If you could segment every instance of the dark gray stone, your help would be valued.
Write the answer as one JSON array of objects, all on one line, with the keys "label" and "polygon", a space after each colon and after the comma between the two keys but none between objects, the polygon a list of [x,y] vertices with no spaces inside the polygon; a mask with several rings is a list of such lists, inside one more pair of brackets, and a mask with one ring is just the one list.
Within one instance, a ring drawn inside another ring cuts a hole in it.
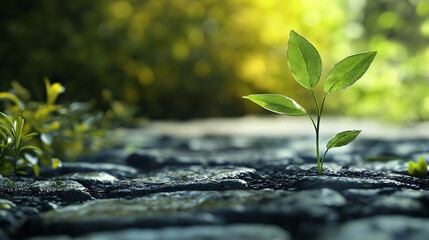
[{"label": "dark gray stone", "polygon": [[263,239],[276,240],[287,240],[291,239],[288,232],[278,227],[270,225],[248,224],[234,224],[226,226],[212,225],[199,225],[187,227],[170,227],[158,229],[132,229],[112,231],[108,231],[93,233],[73,238],[59,235],[38,237],[29,238],[28,240],[69,240],[73,239],[78,240],[135,240],[139,239],[150,240],[190,240],[222,240],[226,239],[243,240],[259,240]]},{"label": "dark gray stone", "polygon": [[2,226],[2,229],[6,229],[12,227],[10,226],[14,226],[16,222],[14,214],[11,211],[0,209],[0,226]]},{"label": "dark gray stone", "polygon": [[128,230],[107,232],[96,233],[76,238],[78,240],[118,240],[116,239],[127,240],[141,239],[150,240],[187,240],[191,239],[196,240],[223,240],[227,239],[242,240],[287,240],[291,239],[288,232],[276,226],[252,224],[232,224],[234,225],[222,226],[203,226],[179,227],[172,227],[153,230],[132,229]]},{"label": "dark gray stone", "polygon": [[97,163],[85,162],[63,162],[61,167],[54,170],[50,169],[45,169],[45,171],[40,173],[43,176],[55,176],[68,174],[79,173],[101,172],[105,172],[112,175],[116,177],[122,177],[120,178],[129,177],[134,175],[138,172],[135,168],[128,166],[119,164],[98,162]]},{"label": "dark gray stone", "polygon": [[160,170],[149,175],[143,175],[141,178],[125,180],[114,184],[106,190],[107,194],[107,197],[133,197],[144,196],[152,193],[163,192],[183,191],[186,190],[191,191],[195,190],[206,191],[211,191],[240,190],[249,189],[247,183],[243,179],[249,178],[257,174],[254,169],[239,167],[207,167],[191,166],[191,167],[175,169],[166,169]]},{"label": "dark gray stone", "polygon": [[110,174],[109,174],[105,172],[94,172],[82,173],[78,172],[76,173],[63,175],[55,178],[57,179],[66,180],[70,180],[78,182],[86,186],[89,186],[103,184],[111,184],[117,181],[118,181],[118,179]]},{"label": "dark gray stone", "polygon": [[1,229],[0,230],[0,239],[5,240],[9,240],[10,239],[6,233]]},{"label": "dark gray stone", "polygon": [[366,171],[371,170],[379,172],[389,172],[407,174],[408,165],[408,161],[404,161],[404,160],[399,159],[397,160],[383,161],[367,162],[363,162],[354,166],[350,167],[350,170],[360,170],[365,169]]},{"label": "dark gray stone", "polygon": [[24,182],[15,182],[14,187],[11,188],[8,184],[0,184],[0,192],[5,195],[12,196],[28,196],[33,197],[37,196],[39,199],[49,199],[60,200],[64,202],[70,203],[81,202],[93,199],[88,190],[84,186],[77,182],[68,180],[58,180],[54,181],[36,181],[32,183]]},{"label": "dark gray stone", "polygon": [[335,176],[305,176],[297,181],[296,188],[300,190],[311,189],[318,189],[324,187],[337,190],[358,189],[370,189],[391,187],[396,188],[414,188],[416,189],[420,187],[415,184],[403,182],[395,180],[389,179],[382,179],[360,178],[339,177]]},{"label": "dark gray stone", "polygon": [[313,234],[320,229],[321,223],[337,222],[339,218],[335,209],[342,208],[346,203],[345,198],[336,191],[329,189],[321,189],[298,192],[298,193],[279,191],[188,191],[153,194],[145,197],[130,199],[116,199],[96,200],[77,205],[60,208],[43,213],[40,221],[35,220],[28,225],[24,226],[28,231],[33,230],[32,234],[53,234],[64,233],[73,235],[90,232],[129,228],[144,228],[206,224],[213,225],[232,223],[259,223],[280,225],[292,230],[309,225],[316,225],[305,234]]},{"label": "dark gray stone", "polygon": [[326,239],[341,240],[345,239],[352,240],[371,239],[384,240],[400,239],[415,240],[421,240],[428,239],[429,233],[429,221],[425,219],[411,217],[398,215],[381,215],[368,218],[358,219],[347,222],[341,225],[338,230],[331,230],[331,233],[321,238],[322,239]]},{"label": "dark gray stone", "polygon": [[[314,136],[284,137],[201,136],[193,137],[153,136],[135,133],[128,144],[135,149],[131,155],[124,147],[99,153],[93,158],[83,158],[87,163],[66,163],[56,171],[43,169],[40,179],[45,181],[34,182],[33,177],[17,176],[15,191],[6,186],[6,180],[0,176],[0,197],[12,200],[14,207],[3,216],[4,224],[0,228],[7,237],[12,239],[38,236],[42,239],[103,239],[150,238],[217,239],[274,239],[279,236],[296,239],[352,239],[356,236],[372,239],[377,237],[383,239],[419,239],[424,220],[429,219],[429,178],[414,178],[407,174],[408,160],[416,160],[421,156],[428,156],[427,148],[429,141],[424,139],[408,140],[359,139],[346,147],[330,151],[325,161],[322,177],[317,175],[317,165],[314,150]],[[322,135],[321,142],[326,142],[329,138]]]}]

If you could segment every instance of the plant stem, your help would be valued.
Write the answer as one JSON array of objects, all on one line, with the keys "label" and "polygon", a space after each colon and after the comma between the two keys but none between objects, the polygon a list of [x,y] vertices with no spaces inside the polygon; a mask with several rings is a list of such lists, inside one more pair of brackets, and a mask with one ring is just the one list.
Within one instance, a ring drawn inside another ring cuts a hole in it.
[{"label": "plant stem", "polygon": [[320,116],[320,111],[316,96],[315,95],[314,90],[312,90],[312,93],[314,101],[316,105],[317,113],[317,124],[315,125],[316,139],[316,153],[317,159],[318,173],[320,176],[321,172],[320,158],[319,149],[319,134]]},{"label": "plant stem", "polygon": [[321,168],[323,168],[323,164],[327,153],[329,149],[326,149],[323,157],[321,161]]},{"label": "plant stem", "polygon": [[318,175],[321,175],[322,172],[323,162],[325,158],[326,154],[326,152],[321,162],[320,159],[320,149],[319,145],[320,131],[320,121],[324,105],[327,94],[326,93],[323,99],[320,108],[319,107],[314,91],[313,89],[312,91],[313,98],[314,100],[316,105],[317,111],[317,124],[315,125],[316,137],[316,151],[317,161],[318,171]]},{"label": "plant stem", "polygon": [[[318,129],[320,129],[320,122],[325,101],[327,94],[325,94],[322,101],[321,107],[319,113],[317,124]],[[318,168],[318,174],[320,175],[322,174],[323,164],[326,156],[327,150],[326,150],[320,164],[320,168]],[[319,148],[316,150],[318,151],[317,155],[319,156]],[[320,135],[316,136],[319,137],[319,136]]]}]

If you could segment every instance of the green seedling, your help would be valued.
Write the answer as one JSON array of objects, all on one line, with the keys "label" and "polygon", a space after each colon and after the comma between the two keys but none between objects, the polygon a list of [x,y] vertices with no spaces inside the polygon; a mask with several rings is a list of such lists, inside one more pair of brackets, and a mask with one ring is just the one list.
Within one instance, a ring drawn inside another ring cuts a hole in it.
[{"label": "green seedling", "polygon": [[318,170],[319,176],[322,172],[323,164],[328,150],[337,147],[345,146],[356,138],[362,130],[353,130],[341,132],[335,136],[327,143],[325,153],[320,160],[319,144],[320,121],[326,98],[329,94],[335,93],[343,90],[349,87],[362,77],[369,67],[376,55],[375,51],[365,52],[350,56],[345,58],[336,64],[334,66],[326,76],[324,82],[324,95],[320,105],[314,90],[320,79],[322,68],[322,60],[316,48],[305,38],[292,30],[288,41],[287,60],[293,76],[299,84],[311,91],[317,111],[317,117],[316,122],[313,118],[302,106],[292,99],[282,95],[276,94],[257,94],[249,95],[244,97],[254,102],[264,108],[275,113],[296,116],[307,115],[311,120],[316,133],[316,151]]},{"label": "green seedling", "polygon": [[408,173],[412,176],[420,178],[425,178],[427,174],[427,164],[424,158],[422,157],[420,157],[417,163],[413,162],[414,161],[409,161],[408,169]]}]

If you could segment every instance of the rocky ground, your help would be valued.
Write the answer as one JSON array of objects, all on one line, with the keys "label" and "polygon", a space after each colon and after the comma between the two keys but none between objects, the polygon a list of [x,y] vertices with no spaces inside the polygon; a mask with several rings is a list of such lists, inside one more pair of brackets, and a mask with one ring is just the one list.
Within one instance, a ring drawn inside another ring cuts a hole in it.
[{"label": "rocky ground", "polygon": [[[245,240],[260,239],[284,240],[289,239],[429,239],[429,180],[411,177],[407,173],[408,160],[416,160],[421,156],[429,157],[429,137],[425,131],[426,126],[402,128],[381,126],[359,121],[329,121],[321,141],[325,144],[334,131],[361,128],[365,131],[365,125],[370,130],[349,146],[329,151],[322,176],[318,176],[314,151],[314,142],[310,123],[303,120],[308,128],[295,121],[281,121],[287,127],[281,127],[278,119],[252,119],[223,121],[202,121],[183,124],[173,123],[153,123],[144,128],[127,129],[122,147],[105,150],[92,157],[83,157],[79,162],[65,163],[58,170],[42,169],[40,178],[19,177],[12,189],[4,178],[0,178],[0,205],[7,209],[0,209],[0,239],[204,239],[241,239]],[[350,125],[346,128],[341,127],[344,122]]]}]

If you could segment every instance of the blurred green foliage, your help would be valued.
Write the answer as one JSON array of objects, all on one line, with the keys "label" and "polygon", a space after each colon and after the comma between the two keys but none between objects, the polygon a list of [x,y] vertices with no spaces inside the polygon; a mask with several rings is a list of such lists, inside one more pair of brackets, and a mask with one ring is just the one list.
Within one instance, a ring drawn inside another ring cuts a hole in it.
[{"label": "blurred green foliage", "polygon": [[425,0],[393,1],[383,0],[381,1],[366,1],[361,10],[364,14],[356,16],[349,25],[350,29],[355,29],[354,34],[359,33],[357,38],[353,39],[349,44],[364,45],[379,51],[378,57],[374,62],[374,68],[366,79],[364,84],[359,84],[352,97],[343,99],[344,104],[351,104],[358,101],[361,107],[354,109],[350,109],[350,114],[370,116],[380,116],[397,121],[420,121],[429,119],[429,70],[428,66],[429,58],[429,1]]},{"label": "blurred green foliage", "polygon": [[[263,112],[256,107],[245,103],[239,97],[254,92],[277,93],[290,93],[291,98],[308,99],[301,104],[312,112],[311,97],[293,81],[285,60],[288,35],[291,28],[308,37],[320,51],[326,66],[331,66],[345,55],[369,49],[380,51],[373,67],[362,80],[344,98],[341,93],[325,107],[332,114],[344,112],[361,116],[380,116],[397,120],[429,120],[428,69],[425,65],[429,57],[427,40],[429,36],[429,4],[427,0],[381,1],[347,0],[318,1],[314,0],[285,1],[281,0],[182,0],[113,0],[71,1],[49,0],[33,1],[6,1],[0,10],[0,89],[5,90],[9,87],[9,82],[14,79],[31,89],[36,99],[43,99],[43,86],[39,81],[45,76],[68,87],[63,99],[74,101],[86,101],[94,98],[98,107],[106,109],[111,105],[106,96],[138,106],[141,114],[154,118],[182,118],[216,116],[231,116]],[[327,74],[325,67],[322,76]]]},{"label": "blurred green foliage", "polygon": [[[105,111],[94,110],[91,102],[74,102],[70,104],[56,104],[57,98],[65,91],[65,87],[58,83],[51,83],[46,77],[44,83],[46,95],[46,101],[38,101],[32,100],[30,91],[17,82],[12,81],[12,88],[7,92],[0,92],[0,97],[7,115],[1,113],[0,126],[0,160],[0,174],[7,176],[16,173],[22,174],[26,173],[27,167],[32,167],[36,177],[39,173],[39,165],[48,165],[55,169],[61,165],[61,161],[73,161],[81,156],[91,154],[103,148],[111,147],[115,142],[117,135],[115,131],[118,125],[130,123],[134,111],[125,104],[110,99],[111,108]],[[39,150],[32,155],[23,152],[27,150]],[[14,171],[15,168],[21,171]]]}]

